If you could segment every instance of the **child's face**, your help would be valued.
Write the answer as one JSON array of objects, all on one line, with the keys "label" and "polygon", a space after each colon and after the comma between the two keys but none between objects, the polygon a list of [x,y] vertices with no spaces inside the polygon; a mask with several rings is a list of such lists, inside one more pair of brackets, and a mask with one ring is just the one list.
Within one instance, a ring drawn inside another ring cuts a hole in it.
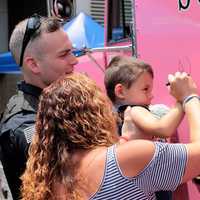
[{"label": "child's face", "polygon": [[143,105],[147,105],[151,104],[151,101],[153,97],[152,93],[153,85],[153,79],[150,73],[148,72],[143,72],[138,78],[131,86],[129,89],[128,89],[124,87],[124,103],[128,104]]}]

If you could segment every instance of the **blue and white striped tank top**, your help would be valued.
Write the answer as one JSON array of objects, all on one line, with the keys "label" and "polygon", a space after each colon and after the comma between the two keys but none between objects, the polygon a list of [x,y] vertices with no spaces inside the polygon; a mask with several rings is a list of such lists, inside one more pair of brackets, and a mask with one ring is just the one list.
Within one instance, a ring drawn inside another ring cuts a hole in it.
[{"label": "blue and white striped tank top", "polygon": [[104,175],[100,186],[98,190],[89,200],[156,200],[155,193],[156,191],[165,190],[169,190],[173,191],[180,184],[184,171],[186,165],[187,157],[187,151],[185,145],[177,144],[170,144],[155,142],[155,154],[150,162],[140,174],[134,177],[129,178],[124,176],[121,171],[117,160],[115,150],[116,146],[114,145],[108,148],[105,169]]}]

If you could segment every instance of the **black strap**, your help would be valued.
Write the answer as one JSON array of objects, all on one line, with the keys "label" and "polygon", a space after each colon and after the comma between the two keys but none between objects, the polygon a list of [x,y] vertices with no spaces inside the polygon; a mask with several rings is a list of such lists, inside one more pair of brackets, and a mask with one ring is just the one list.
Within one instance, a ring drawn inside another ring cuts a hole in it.
[{"label": "black strap", "polygon": [[133,107],[137,106],[142,107],[148,110],[149,112],[149,109],[147,105],[135,105],[131,104],[133,105],[125,105],[119,106],[117,112],[120,113],[124,113],[124,112],[128,106]]}]

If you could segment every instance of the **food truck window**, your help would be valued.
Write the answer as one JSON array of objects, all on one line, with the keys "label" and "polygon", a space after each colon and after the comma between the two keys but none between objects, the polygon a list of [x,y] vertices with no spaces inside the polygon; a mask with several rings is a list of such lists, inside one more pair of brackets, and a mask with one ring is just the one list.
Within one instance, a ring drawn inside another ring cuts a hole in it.
[{"label": "food truck window", "polygon": [[108,7],[108,27],[107,32],[108,30],[107,37],[107,41],[110,42],[115,42],[129,38],[130,34],[130,24],[132,21],[132,0],[109,0]]}]

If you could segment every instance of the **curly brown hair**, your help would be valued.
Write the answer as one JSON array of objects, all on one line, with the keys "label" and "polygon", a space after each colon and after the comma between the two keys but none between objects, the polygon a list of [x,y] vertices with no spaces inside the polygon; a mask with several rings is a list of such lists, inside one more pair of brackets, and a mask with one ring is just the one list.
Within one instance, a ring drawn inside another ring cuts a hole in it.
[{"label": "curly brown hair", "polygon": [[81,197],[77,191],[77,181],[74,176],[76,163],[72,163],[72,153],[79,149],[93,149],[99,146],[109,146],[117,142],[117,138],[115,117],[113,116],[111,103],[105,94],[97,87],[94,81],[82,74],[75,73],[60,78],[44,90],[41,96],[36,121],[36,131],[34,135],[32,143],[29,150],[29,157],[26,170],[22,178],[23,183],[22,190],[22,200],[39,200],[56,199],[53,193],[55,181],[65,186],[67,195],[66,199],[80,199]]}]

